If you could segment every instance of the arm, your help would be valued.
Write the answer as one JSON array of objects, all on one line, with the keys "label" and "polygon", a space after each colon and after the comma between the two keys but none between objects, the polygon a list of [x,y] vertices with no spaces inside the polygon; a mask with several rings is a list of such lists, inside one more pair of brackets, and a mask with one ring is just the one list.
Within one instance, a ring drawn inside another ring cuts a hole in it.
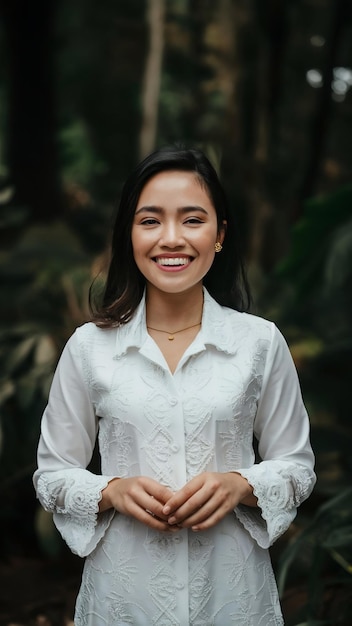
[{"label": "arm", "polygon": [[85,469],[90,461],[94,447],[98,428],[96,417],[82,369],[82,359],[77,330],[65,347],[56,370],[50,391],[48,403],[42,419],[41,434],[38,449],[38,467],[33,478],[38,498],[45,509],[53,512],[55,524],[72,551],[82,556],[88,554],[96,545],[105,532],[114,513],[113,509],[98,516],[101,493],[113,476],[98,476]]},{"label": "arm", "polygon": [[267,547],[288,528],[295,516],[297,507],[310,493],[316,481],[313,469],[314,459],[309,440],[309,422],[303,403],[296,371],[286,343],[279,331],[272,324],[272,338],[267,357],[263,381],[254,427],[259,443],[259,451],[263,462],[249,468],[237,469],[232,472],[218,473],[206,472],[196,477],[188,483],[167,502],[163,510],[163,514],[169,514],[169,523],[199,531],[214,526],[228,513],[234,510],[238,518],[261,547]]},{"label": "arm", "polygon": [[262,547],[268,547],[286,530],[296,516],[297,508],[310,494],[314,486],[316,478],[313,470],[314,458],[309,439],[309,421],[303,402],[296,370],[286,342],[277,328],[273,324],[271,345],[268,352],[261,393],[254,425],[254,431],[259,443],[259,453],[263,461],[249,468],[244,468],[237,470],[252,486],[260,508],[256,512],[240,505],[235,511],[238,518]]}]

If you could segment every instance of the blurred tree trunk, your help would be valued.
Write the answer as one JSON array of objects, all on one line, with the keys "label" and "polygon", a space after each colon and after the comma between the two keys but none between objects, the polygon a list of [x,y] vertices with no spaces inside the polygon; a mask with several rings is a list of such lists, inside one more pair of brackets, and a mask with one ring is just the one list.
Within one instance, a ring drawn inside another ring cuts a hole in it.
[{"label": "blurred tree trunk", "polygon": [[251,267],[256,268],[261,266],[263,234],[267,222],[271,215],[272,208],[266,196],[265,179],[265,171],[268,155],[268,118],[267,73],[268,53],[258,23],[254,3],[243,0],[235,3],[230,3],[226,0],[220,0],[218,4],[220,24],[224,24],[227,20],[232,26],[232,47],[228,48],[228,80],[233,87],[228,92],[227,107],[224,117],[224,136],[223,173],[227,182],[233,181],[232,188],[240,190],[239,197],[234,196],[233,201],[235,214],[242,213],[242,227],[247,224],[246,256]]},{"label": "blurred tree trunk", "polygon": [[204,72],[206,68],[205,53],[206,55],[205,36],[205,30],[207,26],[209,18],[209,2],[205,0],[190,0],[188,7],[189,14],[188,15],[190,30],[189,47],[188,51],[189,55],[189,87],[191,97],[187,108],[186,129],[187,135],[191,136],[196,143],[205,142],[206,134],[203,124],[203,118],[207,112],[207,97],[204,89],[205,85],[204,76]]},{"label": "blurred tree trunk", "polygon": [[28,206],[33,220],[49,221],[56,218],[61,211],[61,205],[57,174],[57,155],[55,141],[55,116],[53,76],[54,0],[3,0],[0,5],[4,23],[8,54],[8,121],[7,154],[11,180],[15,190],[15,203]]},{"label": "blurred tree trunk", "polygon": [[261,211],[259,229],[257,224],[257,238],[255,254],[256,263],[266,272],[270,272],[277,262],[287,250],[290,224],[289,217],[291,207],[282,203],[282,196],[285,186],[285,181],[278,176],[281,144],[280,107],[283,95],[283,68],[285,60],[286,45],[288,38],[288,4],[277,0],[269,0],[263,5],[260,0],[256,0],[255,5],[258,22],[259,40],[260,44],[257,49],[258,63],[259,102],[257,123],[258,131],[258,137],[255,155],[260,181],[257,191],[261,196],[257,198]]},{"label": "blurred tree trunk", "polygon": [[158,108],[160,92],[161,77],[164,42],[164,31],[165,11],[164,0],[148,0],[147,11],[147,18],[149,29],[149,47],[145,69],[142,98],[142,124],[140,134],[140,144],[139,149],[141,159],[153,150],[156,143],[158,116]]},{"label": "blurred tree trunk", "polygon": [[226,18],[232,26],[232,47],[227,47],[233,68],[227,72],[233,88],[228,90],[227,107],[224,124],[224,147],[223,170],[227,180],[233,180],[242,193],[236,202],[243,204],[236,209],[243,212],[242,221],[247,224],[248,239],[246,246],[246,256],[255,276],[260,277],[263,270],[270,271],[280,257],[288,239],[288,221],[284,210],[280,212],[276,196],[283,181],[277,181],[276,169],[279,131],[279,119],[278,111],[282,94],[282,69],[287,33],[287,6],[277,0],[271,0],[262,6],[257,0],[242,0],[232,4],[227,0],[218,0],[219,24],[226,24]]},{"label": "blurred tree trunk", "polygon": [[311,134],[309,143],[310,151],[309,159],[303,182],[298,200],[298,205],[295,214],[296,219],[299,217],[305,200],[314,194],[323,155],[329,124],[331,117],[332,93],[331,85],[333,78],[333,69],[338,63],[338,54],[341,46],[342,34],[347,18],[349,7],[349,0],[334,0],[331,7],[331,28],[330,35],[327,39],[327,49],[325,61],[325,65],[323,69],[323,84],[319,94],[316,112],[311,125]]}]

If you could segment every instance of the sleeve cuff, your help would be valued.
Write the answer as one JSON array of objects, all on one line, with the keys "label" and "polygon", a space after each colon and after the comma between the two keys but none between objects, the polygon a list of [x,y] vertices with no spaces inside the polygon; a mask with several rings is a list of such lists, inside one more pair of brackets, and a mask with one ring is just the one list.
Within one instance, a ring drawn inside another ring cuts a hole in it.
[{"label": "sleeve cuff", "polygon": [[247,469],[235,470],[246,478],[253,488],[253,493],[258,499],[258,508],[247,507],[242,504],[235,509],[236,516],[260,547],[268,548],[287,530],[296,516],[298,505],[307,498],[314,486],[314,474],[305,467],[298,467],[282,461],[265,461]]},{"label": "sleeve cuff", "polygon": [[[87,556],[97,545],[105,533],[116,511],[112,509],[99,513],[99,505],[102,491],[113,477],[95,475],[85,470],[77,468],[69,470],[71,479],[68,481],[67,470],[41,474],[38,481],[38,498],[45,509],[53,512],[53,520],[58,530],[72,552],[82,557]],[[62,476],[64,471],[66,475]]]}]

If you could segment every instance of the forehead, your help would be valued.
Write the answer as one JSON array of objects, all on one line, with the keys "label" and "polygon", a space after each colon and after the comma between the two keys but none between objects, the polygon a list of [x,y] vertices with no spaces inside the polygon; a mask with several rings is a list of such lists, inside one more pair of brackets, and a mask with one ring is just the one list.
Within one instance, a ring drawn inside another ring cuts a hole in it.
[{"label": "forehead", "polygon": [[170,199],[175,198],[175,193],[179,199],[185,197],[192,196],[212,204],[209,192],[203,180],[198,174],[194,172],[175,170],[171,170],[158,173],[150,178],[142,188],[137,205],[138,206],[147,199],[160,198]]}]

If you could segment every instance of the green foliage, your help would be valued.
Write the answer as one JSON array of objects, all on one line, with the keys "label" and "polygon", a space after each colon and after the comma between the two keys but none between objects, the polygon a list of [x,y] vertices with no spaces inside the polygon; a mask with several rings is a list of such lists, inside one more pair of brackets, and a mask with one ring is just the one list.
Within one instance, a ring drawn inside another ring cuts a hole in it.
[{"label": "green foliage", "polygon": [[320,197],[307,202],[304,216],[293,229],[291,253],[277,267],[277,276],[287,282],[290,286],[289,298],[284,310],[284,315],[295,320],[306,328],[311,327],[319,334],[334,343],[340,340],[351,342],[352,300],[352,186],[347,186],[326,197]]},{"label": "green foliage", "polygon": [[[35,468],[36,450],[39,438],[41,417],[46,403],[53,374],[62,347],[75,328],[89,318],[88,294],[92,276],[91,266],[94,259],[67,223],[59,222],[49,225],[32,225],[27,222],[27,212],[19,210],[15,220],[17,207],[2,207],[2,238],[5,243],[0,259],[0,296],[2,304],[0,318],[0,469],[1,480],[0,493],[6,504],[0,511],[0,518],[4,539],[3,555],[11,548],[11,538],[20,507],[21,498],[29,502],[27,515],[33,515],[32,519],[26,521],[26,532],[21,535],[21,541],[28,541],[28,536],[37,528],[43,549],[49,554],[56,554],[59,548],[56,541],[38,520],[31,477]],[[17,540],[17,551],[21,543]]]},{"label": "green foliage", "polygon": [[291,252],[277,269],[275,282],[279,277],[281,289],[276,301],[277,318],[289,340],[299,371],[304,395],[312,421],[312,443],[316,455],[318,482],[312,498],[321,503],[315,516],[310,521],[299,514],[297,526],[303,528],[282,554],[278,568],[278,576],[281,593],[305,577],[307,594],[305,606],[301,606],[296,618],[309,625],[318,624],[349,625],[352,606],[352,493],[350,486],[352,475],[352,461],[350,452],[352,444],[352,426],[350,416],[350,386],[352,378],[352,225],[351,215],[352,187],[347,186],[334,194],[307,202],[305,214],[293,231]]},{"label": "green foliage", "polygon": [[[306,587],[308,591],[306,605],[299,610],[308,619],[307,624],[330,624],[336,626],[349,624],[351,608],[352,580],[352,488],[348,488],[329,500],[319,508],[313,519],[295,540],[286,547],[280,558],[278,581],[279,589],[283,593],[289,568],[298,561],[300,565],[307,573]],[[315,621],[317,618],[324,618],[324,621]]]},{"label": "green foliage", "polygon": [[90,182],[93,178],[105,172],[107,167],[103,161],[99,161],[92,145],[87,128],[83,120],[76,120],[62,129],[59,138],[61,159],[62,163],[62,174],[64,182],[74,183],[89,189]]}]

